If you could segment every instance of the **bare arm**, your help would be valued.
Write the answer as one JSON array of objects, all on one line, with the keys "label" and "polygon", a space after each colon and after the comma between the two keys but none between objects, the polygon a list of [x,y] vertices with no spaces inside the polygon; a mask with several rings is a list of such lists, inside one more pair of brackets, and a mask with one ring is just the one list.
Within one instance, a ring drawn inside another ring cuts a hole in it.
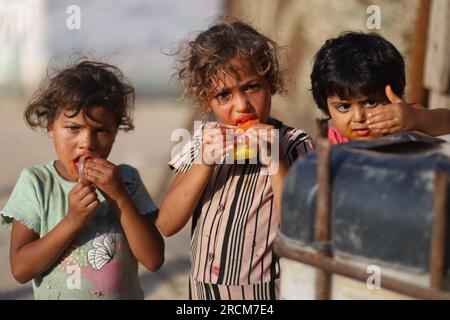
[{"label": "bare arm", "polygon": [[390,103],[373,109],[369,112],[368,117],[369,128],[374,131],[378,131],[383,134],[387,134],[412,130],[416,130],[432,136],[450,134],[450,110],[446,109],[427,109],[422,106],[418,107],[412,107],[394,93],[390,86],[386,86],[386,95]]},{"label": "bare arm", "polygon": [[[278,134],[273,134],[274,127],[270,125],[260,125],[258,130],[249,130],[247,134],[249,138],[250,145],[257,145],[260,150],[261,161],[265,166],[268,172],[271,182],[275,205],[275,211],[278,218],[281,212],[282,192],[283,194],[284,180],[287,172],[290,166],[287,161],[285,155],[285,151],[280,141]],[[276,146],[278,153],[272,151]]]},{"label": "bare arm", "polygon": [[60,258],[64,251],[71,243],[81,229],[68,221],[64,219],[53,229],[41,239],[34,231],[29,229],[17,220],[14,220],[11,236],[10,253],[10,260],[12,273],[15,279],[21,283],[26,283],[47,270]]},{"label": "bare arm", "polygon": [[202,153],[199,153],[198,157],[202,156],[201,161],[194,161],[190,169],[187,173],[179,173],[162,201],[159,214],[156,223],[158,227],[165,236],[170,236],[176,233],[184,227],[192,215],[214,170],[216,163],[220,162],[221,157],[233,150],[233,144],[226,144],[227,139],[231,138],[221,129],[217,125],[208,125],[203,129],[202,148]]},{"label": "bare arm", "polygon": [[148,217],[140,214],[134,204],[131,198],[128,196],[116,203],[119,211],[119,218],[132,252],[135,257],[139,261],[149,270],[153,272],[158,270],[162,265],[164,261],[164,242],[161,235]]},{"label": "bare arm", "polygon": [[450,134],[450,110],[446,109],[415,109],[417,126],[416,130],[420,131],[432,136],[437,136],[441,135]]},{"label": "bare arm", "polygon": [[10,257],[11,270],[14,277],[19,283],[26,283],[38,275],[48,270],[61,256],[66,248],[70,245],[73,240],[89,221],[93,213],[98,206],[98,200],[94,191],[88,186],[78,183],[69,194],[69,211],[66,217],[59,224],[43,237],[39,239],[39,235],[22,224],[18,221],[14,220],[11,234]]},{"label": "bare arm", "polygon": [[189,220],[203,192],[215,167],[204,164],[193,164],[190,170],[186,173],[179,173],[175,179],[168,192],[161,203],[160,209],[156,224],[161,231],[166,236],[170,236],[181,230]]},{"label": "bare arm", "polygon": [[274,174],[270,175],[271,183],[274,196],[275,205],[277,216],[279,217],[281,210],[282,196],[284,184],[285,176],[289,169],[289,165],[285,159],[283,154],[280,152],[280,157],[278,169]]}]

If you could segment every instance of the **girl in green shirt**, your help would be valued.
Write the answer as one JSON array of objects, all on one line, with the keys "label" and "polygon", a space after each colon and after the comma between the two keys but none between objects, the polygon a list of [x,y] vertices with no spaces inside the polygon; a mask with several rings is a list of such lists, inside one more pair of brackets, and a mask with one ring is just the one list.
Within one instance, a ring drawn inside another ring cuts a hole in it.
[{"label": "girl in green shirt", "polygon": [[24,116],[30,127],[43,127],[54,142],[57,159],[46,164],[24,169],[5,207],[0,213],[0,221],[12,228],[10,253],[11,267],[14,278],[21,283],[33,280],[35,299],[143,299],[143,293],[139,285],[137,260],[151,271],[157,271],[164,261],[164,245],[162,237],[153,222],[158,211],[142,182],[136,169],[127,165],[116,166],[107,160],[119,129],[127,131],[133,129],[131,115],[134,103],[134,89],[123,81],[122,73],[115,66],[83,60],[53,76],[37,93],[26,109]]}]

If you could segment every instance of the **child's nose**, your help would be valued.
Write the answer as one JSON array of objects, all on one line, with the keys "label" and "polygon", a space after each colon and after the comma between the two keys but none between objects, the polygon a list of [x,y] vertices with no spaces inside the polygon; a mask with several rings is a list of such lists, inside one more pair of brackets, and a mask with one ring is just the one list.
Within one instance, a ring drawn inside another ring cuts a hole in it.
[{"label": "child's nose", "polygon": [[93,133],[87,130],[81,135],[80,140],[79,147],[82,149],[87,149],[85,150],[91,151],[94,149],[95,145],[95,138]]},{"label": "child's nose", "polygon": [[250,106],[247,96],[243,93],[236,93],[234,97],[234,106],[236,110],[237,111],[241,112],[245,112]]},{"label": "child's nose", "polygon": [[366,121],[366,117],[365,108],[360,106],[356,106],[352,109],[354,109],[353,115],[353,119],[355,122],[359,122],[361,123]]}]

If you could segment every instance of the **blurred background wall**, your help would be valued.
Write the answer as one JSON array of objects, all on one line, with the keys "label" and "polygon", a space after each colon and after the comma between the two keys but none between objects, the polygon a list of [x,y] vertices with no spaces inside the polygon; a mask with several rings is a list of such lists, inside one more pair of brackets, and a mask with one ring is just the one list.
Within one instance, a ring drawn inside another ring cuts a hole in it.
[{"label": "blurred background wall", "polygon": [[138,93],[144,95],[166,95],[169,89],[167,83],[171,72],[170,68],[171,58],[161,53],[161,48],[184,37],[189,32],[204,27],[213,15],[222,14],[223,4],[221,0],[192,0],[188,1],[170,0],[147,0],[113,1],[103,0],[92,1],[86,0],[61,0],[57,1],[35,0],[0,0],[0,86],[3,94],[27,94],[35,89],[39,81],[43,79],[49,60],[54,67],[66,66],[68,59],[78,54],[86,54],[119,65],[124,72],[136,87]]}]

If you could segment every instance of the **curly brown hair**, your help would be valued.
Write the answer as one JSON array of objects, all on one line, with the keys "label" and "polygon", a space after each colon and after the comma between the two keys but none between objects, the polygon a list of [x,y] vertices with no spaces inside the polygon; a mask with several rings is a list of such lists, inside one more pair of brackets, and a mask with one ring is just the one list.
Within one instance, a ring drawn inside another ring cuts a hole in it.
[{"label": "curly brown hair", "polygon": [[219,74],[228,74],[239,79],[239,72],[229,61],[235,57],[244,58],[258,74],[265,76],[271,88],[272,93],[286,93],[286,88],[283,73],[280,66],[279,55],[280,47],[274,41],[258,32],[248,24],[230,17],[222,17],[219,22],[204,31],[199,33],[194,41],[185,41],[181,43],[178,49],[173,55],[177,56],[175,64],[176,73],[174,75],[180,82],[184,90],[183,96],[190,98],[204,107],[208,105],[215,92],[217,84],[215,80]]},{"label": "curly brown hair", "polygon": [[132,112],[134,107],[135,91],[131,85],[125,83],[122,72],[116,67],[108,64],[86,60],[82,58],[75,62],[73,66],[58,72],[53,76],[49,75],[47,81],[35,93],[32,99],[27,105],[24,114],[24,119],[31,128],[40,127],[50,129],[54,121],[62,110],[69,110],[73,112],[67,116],[74,117],[81,112],[93,120],[97,120],[90,114],[93,107],[102,106],[114,114],[118,128],[126,131],[133,130]]}]

